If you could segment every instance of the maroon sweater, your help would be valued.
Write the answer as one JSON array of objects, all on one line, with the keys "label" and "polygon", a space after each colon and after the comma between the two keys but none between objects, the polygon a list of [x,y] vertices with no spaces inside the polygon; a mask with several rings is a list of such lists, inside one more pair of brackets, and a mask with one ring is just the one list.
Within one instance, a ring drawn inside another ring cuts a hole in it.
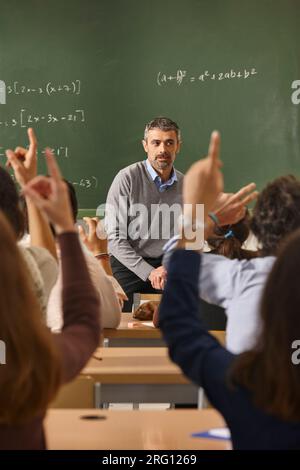
[{"label": "maroon sweater", "polygon": [[[99,300],[91,282],[82,251],[79,243],[77,234],[73,232],[62,233],[58,238],[60,244],[63,279],[63,291],[62,295],[64,319],[64,326],[61,334],[53,334],[53,340],[59,350],[62,359],[63,383],[70,381],[79,373],[99,344],[100,331],[99,318]],[[0,449],[45,449],[46,447],[43,425],[44,415],[22,426],[12,426],[0,425]],[[6,373],[2,369],[10,365],[1,365],[0,373]]]}]

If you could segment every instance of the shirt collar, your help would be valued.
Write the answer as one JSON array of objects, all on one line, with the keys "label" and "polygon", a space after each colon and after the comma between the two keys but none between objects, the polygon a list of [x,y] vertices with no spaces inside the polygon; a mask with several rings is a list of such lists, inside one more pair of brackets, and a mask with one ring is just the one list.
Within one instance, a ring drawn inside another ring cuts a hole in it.
[{"label": "shirt collar", "polygon": [[173,166],[172,172],[169,179],[165,182],[162,183],[161,180],[160,176],[159,176],[151,165],[148,159],[146,161],[146,166],[152,180],[155,181],[158,179],[158,180],[161,184],[166,185],[168,186],[173,184],[176,180],[177,182],[177,175],[175,170]]}]

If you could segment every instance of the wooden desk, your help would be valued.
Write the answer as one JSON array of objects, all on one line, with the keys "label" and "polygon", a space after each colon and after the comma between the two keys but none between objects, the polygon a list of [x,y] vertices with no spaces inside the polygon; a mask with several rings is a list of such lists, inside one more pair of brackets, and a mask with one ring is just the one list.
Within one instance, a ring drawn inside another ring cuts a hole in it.
[{"label": "wooden desk", "polygon": [[[140,321],[134,320],[131,313],[122,313],[121,323],[117,329],[111,329],[105,328],[103,332],[103,337],[108,340],[107,346],[112,347],[162,347],[166,346],[159,329],[145,325]],[[211,331],[210,333],[214,335],[222,344],[225,344],[225,331]]]},{"label": "wooden desk", "polygon": [[105,328],[103,332],[104,339],[108,340],[107,346],[112,347],[154,347],[152,346],[160,347],[165,346],[160,329],[145,325],[140,321],[133,319],[132,313],[122,313],[120,326],[116,329]]},{"label": "wooden desk", "polygon": [[[84,410],[49,410],[45,422],[45,426],[47,445],[50,450],[71,450],[75,449],[82,450],[111,450],[115,449],[126,450],[169,450],[212,449],[222,450],[231,449],[230,441],[199,438],[190,437],[192,433],[204,431],[212,428],[224,426],[223,418],[214,410],[179,410],[157,411],[99,411],[83,409]],[[105,420],[93,420],[81,419],[81,417],[90,415],[105,416]]]},{"label": "wooden desk", "polygon": [[93,357],[83,370],[82,374],[92,376],[97,383],[95,407],[99,407],[103,403],[189,403],[196,404],[198,400],[198,388],[185,377],[178,366],[171,362],[168,356],[167,348],[98,348]]}]

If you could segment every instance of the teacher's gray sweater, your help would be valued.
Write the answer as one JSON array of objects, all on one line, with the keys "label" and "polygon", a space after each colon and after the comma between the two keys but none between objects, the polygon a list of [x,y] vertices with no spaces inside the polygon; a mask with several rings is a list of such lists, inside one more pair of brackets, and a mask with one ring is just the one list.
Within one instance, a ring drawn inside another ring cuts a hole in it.
[{"label": "teacher's gray sweater", "polygon": [[105,225],[108,236],[109,252],[130,270],[143,280],[146,281],[153,268],[144,258],[159,258],[162,254],[162,249],[164,245],[176,232],[178,228],[177,223],[178,218],[181,213],[183,174],[176,170],[177,180],[163,192],[159,192],[146,167],[145,160],[131,165],[121,170],[116,176],[109,190],[106,203],[106,210]]}]

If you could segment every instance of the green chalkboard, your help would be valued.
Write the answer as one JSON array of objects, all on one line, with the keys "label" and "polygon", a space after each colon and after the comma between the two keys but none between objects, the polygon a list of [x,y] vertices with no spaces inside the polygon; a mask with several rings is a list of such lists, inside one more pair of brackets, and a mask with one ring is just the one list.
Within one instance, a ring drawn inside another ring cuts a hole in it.
[{"label": "green chalkboard", "polygon": [[110,183],[119,169],[144,158],[141,140],[145,123],[157,115],[165,115],[177,121],[182,129],[183,145],[176,164],[178,170],[185,171],[193,160],[205,154],[211,129],[219,129],[222,134],[222,156],[227,190],[231,191],[254,179],[260,188],[268,180],[286,172],[298,173],[300,149],[300,90],[300,10],[300,0],[171,0],[145,2],[140,0],[0,0],[0,156],[5,148],[26,143],[26,126],[33,126],[40,139],[40,170],[44,170],[41,151],[46,144],[56,150],[64,175],[76,184],[81,209],[94,209],[105,200]]}]

